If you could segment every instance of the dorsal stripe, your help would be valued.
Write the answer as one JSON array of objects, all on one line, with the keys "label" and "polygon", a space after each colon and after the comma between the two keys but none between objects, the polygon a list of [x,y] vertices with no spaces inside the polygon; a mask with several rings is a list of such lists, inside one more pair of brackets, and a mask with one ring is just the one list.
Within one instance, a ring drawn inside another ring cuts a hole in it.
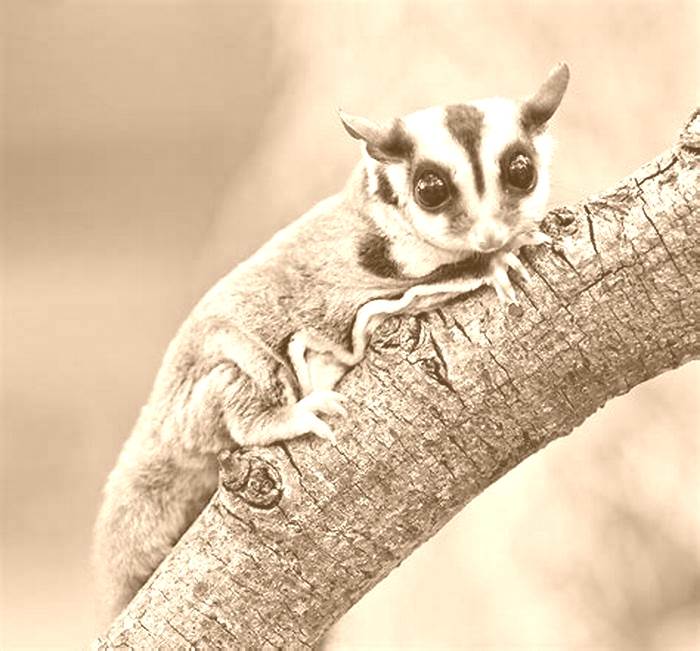
[{"label": "dorsal stripe", "polygon": [[479,196],[483,196],[485,189],[484,173],[480,158],[481,138],[483,126],[483,113],[476,107],[465,104],[454,104],[445,107],[445,125],[449,133],[458,144],[463,147],[467,154],[472,167],[476,190]]}]

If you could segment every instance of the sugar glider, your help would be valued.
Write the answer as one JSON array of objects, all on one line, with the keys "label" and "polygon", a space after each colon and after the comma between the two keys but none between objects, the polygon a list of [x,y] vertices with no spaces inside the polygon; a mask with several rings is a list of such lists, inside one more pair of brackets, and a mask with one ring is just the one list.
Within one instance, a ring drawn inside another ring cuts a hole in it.
[{"label": "sugar glider", "polygon": [[207,503],[217,486],[217,452],[227,448],[270,445],[309,433],[335,441],[324,415],[345,414],[342,395],[334,390],[340,377],[363,357],[370,332],[385,315],[427,310],[454,296],[488,284],[505,300],[515,300],[507,270],[527,275],[516,254],[522,245],[548,241],[538,229],[548,197],[552,141],[545,128],[562,99],[570,77],[567,65],[560,62],[532,96],[519,100],[492,98],[429,108],[381,124],[341,112],[339,117],[348,133],[361,142],[364,155],[342,191],[313,207],[215,285],[194,308],[168,348],[150,396],[107,481],[95,529],[94,556],[108,613],[115,616],[132,598]]}]

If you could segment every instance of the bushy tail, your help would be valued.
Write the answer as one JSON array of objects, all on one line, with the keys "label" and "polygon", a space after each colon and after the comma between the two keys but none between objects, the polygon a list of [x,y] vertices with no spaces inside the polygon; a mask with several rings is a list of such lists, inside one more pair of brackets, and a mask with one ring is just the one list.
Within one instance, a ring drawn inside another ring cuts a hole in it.
[{"label": "bushy tail", "polygon": [[130,456],[126,447],[104,488],[104,500],[97,518],[94,533],[93,559],[104,616],[111,621],[132,599],[205,506],[216,488],[217,476],[215,461],[199,459],[198,463],[186,464],[160,454]]}]

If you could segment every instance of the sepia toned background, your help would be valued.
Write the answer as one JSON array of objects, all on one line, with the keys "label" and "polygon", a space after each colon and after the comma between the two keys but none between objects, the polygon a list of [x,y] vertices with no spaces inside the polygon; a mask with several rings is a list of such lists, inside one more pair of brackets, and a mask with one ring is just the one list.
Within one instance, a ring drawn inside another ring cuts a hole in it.
[{"label": "sepia toned background", "polygon": [[[0,648],[83,648],[97,631],[89,563],[90,530],[103,483],[150,387],[166,345],[199,296],[219,277],[318,200],[338,190],[357,158],[358,146],[337,123],[336,106],[379,120],[429,105],[491,95],[519,96],[531,93],[556,61],[566,59],[572,67],[572,83],[552,129],[559,143],[553,171],[552,204],[575,201],[616,181],[670,145],[698,100],[698,4],[691,1],[632,1],[334,2],[330,1],[206,2],[163,0],[4,0],[2,20],[2,106],[1,480]],[[610,404],[569,437],[554,443],[490,488],[345,616],[328,639],[330,649],[421,647],[425,648],[688,649],[700,647],[700,477],[698,423],[698,363],[651,381]]]}]

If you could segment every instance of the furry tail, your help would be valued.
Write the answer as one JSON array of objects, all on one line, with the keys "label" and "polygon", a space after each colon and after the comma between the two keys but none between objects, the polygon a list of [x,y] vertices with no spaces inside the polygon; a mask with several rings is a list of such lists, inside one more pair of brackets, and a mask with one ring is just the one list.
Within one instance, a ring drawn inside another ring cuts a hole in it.
[{"label": "furry tail", "polygon": [[101,602],[101,610],[110,621],[128,604],[202,510],[216,489],[217,475],[215,459],[200,460],[193,466],[176,463],[174,459],[153,454],[149,457],[130,458],[125,450],[111,474],[104,490],[104,500],[98,515],[94,531],[93,559]]}]

